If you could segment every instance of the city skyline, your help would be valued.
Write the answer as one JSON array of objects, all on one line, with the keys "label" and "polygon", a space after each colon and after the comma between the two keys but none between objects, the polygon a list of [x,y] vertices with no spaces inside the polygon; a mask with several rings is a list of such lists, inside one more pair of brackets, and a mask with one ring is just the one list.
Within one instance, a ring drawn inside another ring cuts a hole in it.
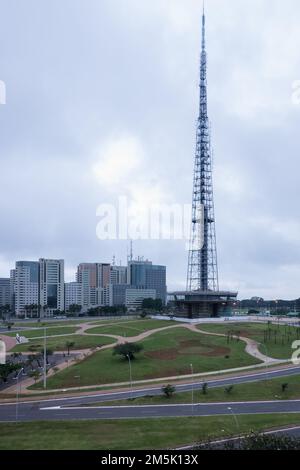
[{"label": "city skyline", "polygon": [[[113,203],[121,193],[138,203],[189,203],[194,150],[195,115],[198,101],[199,50],[201,35],[201,2],[190,0],[183,5],[178,0],[147,2],[141,9],[139,1],[93,1],[83,12],[78,2],[53,3],[42,7],[30,1],[20,7],[19,18],[14,19],[14,7],[6,1],[1,10],[3,21],[0,37],[7,47],[0,55],[0,79],[6,83],[6,104],[0,106],[0,123],[3,133],[0,148],[1,157],[0,194],[2,202],[2,221],[0,241],[0,277],[6,277],[16,259],[63,258],[67,260],[66,279],[72,281],[71,274],[80,260],[91,261],[98,259],[109,262],[111,257],[126,259],[128,242],[124,241],[99,241],[96,237],[96,209],[101,202]],[[284,9],[276,1],[271,9],[267,0],[224,3],[218,0],[209,0],[206,5],[209,76],[209,99],[215,157],[215,198],[220,279],[220,287],[239,291],[241,299],[257,295],[266,298],[298,298],[299,294],[300,261],[298,191],[299,168],[297,131],[300,108],[292,101],[293,85],[299,78],[300,62],[297,49],[300,34],[297,22],[300,6],[295,0],[286,1]],[[135,241],[135,253],[146,255],[156,263],[168,266],[169,290],[182,289],[185,285],[187,254],[183,241]],[[15,39],[11,24],[18,28],[19,34]]]}]

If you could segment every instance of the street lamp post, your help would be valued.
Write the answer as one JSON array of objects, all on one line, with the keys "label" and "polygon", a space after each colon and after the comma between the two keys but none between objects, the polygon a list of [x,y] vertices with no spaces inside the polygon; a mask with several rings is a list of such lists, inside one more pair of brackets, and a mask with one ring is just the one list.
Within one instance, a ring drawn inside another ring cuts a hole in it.
[{"label": "street lamp post", "polygon": [[76,379],[78,379],[79,387],[80,389],[80,380],[81,376],[79,375],[73,377]]},{"label": "street lamp post", "polygon": [[232,408],[233,407],[228,407],[227,409],[229,410],[233,417],[235,421],[237,428],[238,432],[240,432],[240,428],[239,423],[237,417]]},{"label": "street lamp post", "polygon": [[190,364],[191,371],[192,377],[192,412],[194,416],[194,382],[193,378],[194,374],[193,369],[193,364]]},{"label": "street lamp post", "polygon": [[[270,357],[268,355],[268,351],[267,347],[265,343],[257,343],[264,347],[265,355],[266,357]],[[268,372],[269,374],[268,365],[268,361],[265,361],[266,375],[266,379],[268,379]]]},{"label": "street lamp post", "polygon": [[19,377],[24,370],[24,368],[21,368],[17,375],[16,393],[16,423],[18,423],[18,413],[19,397]]},{"label": "street lamp post", "polygon": [[45,390],[46,388],[46,376],[47,362],[46,345],[46,326],[44,329],[44,363],[43,380],[43,386]]},{"label": "street lamp post", "polygon": [[133,397],[133,391],[132,378],[132,374],[131,361],[130,356],[128,353],[127,356],[129,363],[129,367],[130,379],[131,395],[131,400]]}]

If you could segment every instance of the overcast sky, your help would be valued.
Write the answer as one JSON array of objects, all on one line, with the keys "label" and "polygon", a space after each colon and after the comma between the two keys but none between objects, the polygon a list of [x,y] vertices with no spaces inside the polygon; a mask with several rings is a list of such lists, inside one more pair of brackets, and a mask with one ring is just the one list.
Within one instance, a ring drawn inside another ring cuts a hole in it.
[{"label": "overcast sky", "polygon": [[[129,201],[147,207],[150,203],[189,204],[191,196],[196,124],[198,100],[201,0],[0,0],[0,79],[6,83],[7,103],[0,106],[0,276],[7,276],[16,259],[65,258],[67,280],[72,280],[78,262],[111,262],[113,254],[125,264],[128,247],[127,241],[101,241],[96,237],[97,207],[103,203],[116,204],[119,196],[127,196]],[[300,296],[299,137],[300,106],[292,102],[292,87],[295,80],[300,80],[300,4],[297,0],[206,0],[209,106],[214,152],[214,178],[220,287],[239,290],[241,298],[258,295],[268,298],[295,298]],[[187,256],[185,241],[135,241],[134,253],[168,266],[168,290],[185,288]]]}]

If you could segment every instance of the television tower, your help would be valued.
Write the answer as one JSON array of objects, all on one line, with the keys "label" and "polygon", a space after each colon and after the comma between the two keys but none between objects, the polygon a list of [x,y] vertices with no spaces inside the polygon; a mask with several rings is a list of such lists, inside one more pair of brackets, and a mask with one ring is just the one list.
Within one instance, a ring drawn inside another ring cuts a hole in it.
[{"label": "television tower", "polygon": [[210,129],[210,125],[208,116],[207,97],[207,60],[205,30],[205,12],[203,6],[202,25],[202,41],[200,75],[200,102],[199,117],[197,123],[197,133],[193,188],[192,218],[190,244],[188,262],[187,285],[187,291],[219,291],[218,276],[214,207],[212,172],[212,155]]}]

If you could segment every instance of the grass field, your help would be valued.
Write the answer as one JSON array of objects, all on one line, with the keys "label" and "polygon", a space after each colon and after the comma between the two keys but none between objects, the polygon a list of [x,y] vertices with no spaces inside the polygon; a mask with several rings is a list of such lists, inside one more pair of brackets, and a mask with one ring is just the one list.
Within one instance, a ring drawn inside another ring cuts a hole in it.
[{"label": "grass field", "polygon": [[[207,389],[207,394],[204,395],[200,387],[194,387],[194,403],[205,403],[249,401],[280,400],[300,399],[300,376],[292,376],[244,384],[240,384],[234,385],[233,389],[229,394],[225,392],[225,387]],[[172,404],[186,404],[192,402],[192,391],[188,392],[176,393],[170,398],[166,398],[163,394],[159,396],[147,396],[140,398],[122,400],[118,400],[107,402],[100,402],[97,404],[93,403],[92,406],[152,405],[163,404],[167,405]],[[282,384],[288,383],[288,388],[284,393],[282,390]]]},{"label": "grass field", "polygon": [[[300,339],[300,328],[274,324],[271,325],[258,323],[233,323],[231,324],[205,324],[197,326],[200,330],[223,334],[227,335],[230,332],[244,336],[263,344],[259,346],[260,351],[264,354],[277,359],[289,359],[294,351],[292,348],[292,344],[295,340]],[[267,336],[265,342],[265,334]]]},{"label": "grass field", "polygon": [[14,322],[14,327],[24,327],[41,328],[45,326],[48,328],[49,327],[75,325],[79,325],[87,322],[87,320],[79,319],[74,319],[70,320],[64,320],[58,321],[52,320],[44,322],[42,321],[40,322],[34,321]]},{"label": "grass field", "polygon": [[[47,348],[56,351],[66,351],[66,342],[75,342],[74,346],[70,348],[71,351],[74,350],[86,349],[96,347],[100,345],[104,345],[114,343],[114,340],[111,338],[96,336],[71,335],[64,337],[51,337],[47,339]],[[13,348],[12,352],[25,352],[35,349],[33,350],[40,351],[43,347],[43,338],[39,340],[31,340],[29,343],[25,344],[18,345]]]},{"label": "grass field", "polygon": [[[235,342],[227,346],[226,338],[209,336],[195,333],[183,328],[178,328],[160,332],[147,338],[141,342],[144,349],[132,363],[132,374],[133,380],[142,380],[181,375],[190,374],[191,370],[190,364],[193,364],[194,373],[206,372],[245,366],[261,363],[244,351],[245,346],[244,342]],[[49,389],[70,387],[78,385],[74,382],[74,376],[81,375],[81,385],[91,385],[121,382],[127,382],[129,378],[128,361],[112,354],[112,350],[105,350],[94,354],[80,363],[58,373],[47,381]],[[41,384],[38,384],[32,388],[39,388]]]},{"label": "grass field", "polygon": [[[0,423],[0,430],[1,438],[0,443],[0,450],[120,450],[167,449],[222,437],[237,435],[237,426],[232,416],[216,416],[214,417],[146,419],[132,420],[100,420],[64,422],[44,422],[16,423]],[[300,414],[280,414],[272,415],[242,415],[238,417],[239,429],[238,434],[290,425],[297,425],[300,421]]]},{"label": "grass field", "polygon": [[107,326],[106,325],[100,326],[86,330],[87,333],[92,334],[108,334],[129,337],[133,336],[137,336],[143,332],[155,329],[173,326],[175,326],[177,323],[173,321],[145,320],[138,320],[136,321],[130,321],[119,323],[115,325]]},{"label": "grass field", "polygon": [[[71,327],[47,327],[46,330],[46,336],[49,337],[53,336],[60,335],[74,334],[78,329],[78,328],[73,326]],[[39,329],[29,330],[16,331],[4,334],[7,336],[15,337],[18,332],[20,336],[24,336],[29,339],[32,338],[37,338],[44,337],[44,328]]]}]

